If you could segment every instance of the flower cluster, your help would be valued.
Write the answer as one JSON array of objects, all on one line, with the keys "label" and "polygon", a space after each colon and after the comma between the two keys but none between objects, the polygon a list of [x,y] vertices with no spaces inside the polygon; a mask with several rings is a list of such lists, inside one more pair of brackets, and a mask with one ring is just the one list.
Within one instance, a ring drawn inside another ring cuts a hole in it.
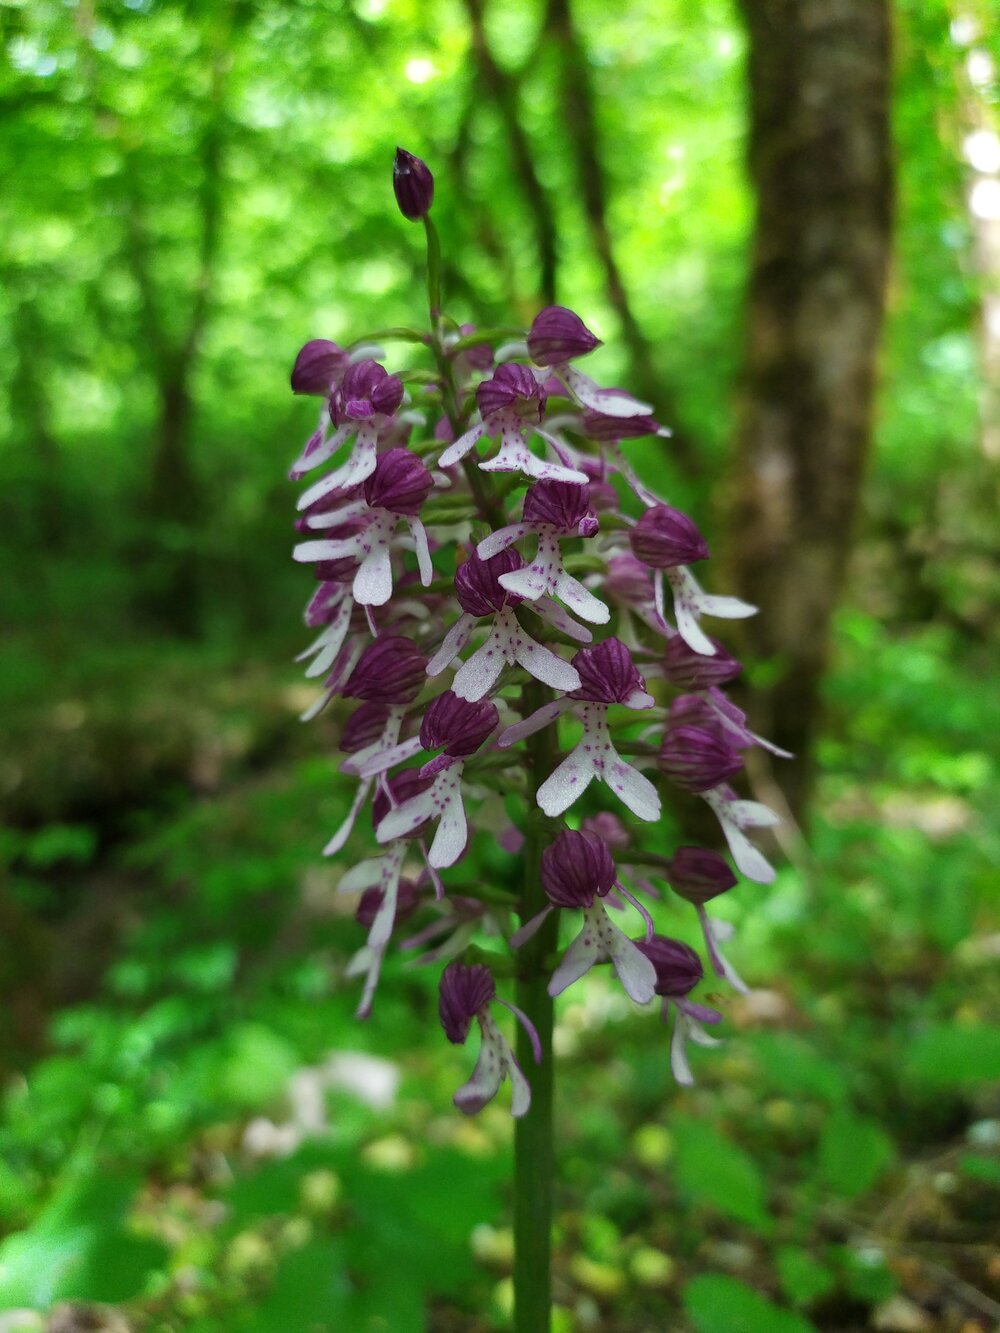
[{"label": "flower cluster", "polygon": [[[660,850],[662,801],[670,791],[708,803],[739,874],[766,884],[775,872],[746,831],[777,823],[773,811],[735,791],[747,749],[768,745],[723,690],[742,668],[701,622],[750,615],[755,609],[733,597],[705,593],[690,567],[709,558],[708,547],[695,522],[645,486],[626,457],[631,439],[668,434],[644,402],[588,377],[577,364],[601,344],[576,313],[550,305],[515,342],[450,323],[433,308],[431,333],[408,338],[434,353],[433,370],[388,372],[379,347],[310,340],[294,362],[292,389],[320,399],[320,422],[290,470],[293,479],[311,478],[299,501],[297,560],[313,567],[318,584],[305,613],[318,636],[303,655],[322,688],[307,717],[339,699],[341,771],[357,783],[347,814],[324,850],[339,853],[369,803],[376,854],[359,862],[340,879],[340,890],[358,895],[357,920],[368,932],[347,972],[364,978],[358,1014],[371,1012],[384,956],[394,938],[405,951],[433,944],[417,961],[447,964],[440,980],[440,1019],[448,1040],[463,1044],[475,1018],[482,1041],[476,1071],[454,1098],[461,1111],[476,1112],[510,1079],[514,1116],[529,1110],[531,1088],[493,1014],[504,1005],[522,1022],[536,1059],[543,1057],[531,1019],[497,995],[496,978],[516,972],[516,957],[555,912],[572,923],[573,939],[550,964],[549,994],[557,996],[597,965],[609,962],[630,1000],[645,1006],[659,996],[673,1025],[670,1060],[679,1082],[691,1081],[685,1042],[713,1043],[705,1029],[723,1015],[688,997],[704,976],[700,956],[689,944],[657,933],[649,906],[669,891],[694,907],[710,968],[737,990],[746,988],[721,951],[729,927],[708,915],[706,905],[738,883],[728,860],[714,847],[681,846],[668,857]],[[511,854],[506,880],[479,885],[467,874],[450,889],[443,874],[461,863],[478,831],[515,856],[523,838],[507,821],[527,825],[531,798],[554,826],[535,869],[544,897],[528,904]],[[399,150],[393,184],[403,216],[428,226],[434,180],[423,161]],[[399,927],[413,915],[427,918],[415,934],[399,941]],[[632,911],[639,917],[635,937],[624,928]],[[540,773],[538,755],[555,756]]]}]

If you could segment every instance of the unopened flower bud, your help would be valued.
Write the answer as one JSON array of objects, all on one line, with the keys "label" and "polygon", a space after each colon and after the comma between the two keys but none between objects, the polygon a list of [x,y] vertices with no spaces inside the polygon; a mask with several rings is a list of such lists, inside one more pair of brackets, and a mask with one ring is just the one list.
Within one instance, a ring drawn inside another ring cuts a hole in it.
[{"label": "unopened flower bud", "polygon": [[700,906],[737,885],[737,878],[724,857],[711,849],[692,846],[681,846],[675,853],[666,872],[666,877],[672,889],[692,905]]},{"label": "unopened flower bud", "polygon": [[426,659],[412,640],[400,636],[380,635],[365,650],[349,678],[343,691],[344,697],[397,705],[409,704],[416,698],[426,681]]},{"label": "unopened flower bud", "polygon": [[332,341],[321,339],[314,339],[306,343],[299,351],[291,375],[291,386],[293,393],[326,396],[341,382],[349,362],[349,353]]},{"label": "unopened flower bud", "polygon": [[440,980],[439,997],[439,1015],[442,1026],[449,1041],[455,1044],[462,1044],[466,1040],[472,1021],[496,996],[495,982],[489,968],[482,964],[467,965],[453,961],[445,969]]},{"label": "unopened flower bud", "polygon": [[626,645],[616,637],[612,637],[592,647],[580,649],[571,660],[581,679],[581,686],[571,694],[572,698],[605,704],[623,703],[640,704],[649,699],[645,694],[645,681],[636,668]]},{"label": "unopened flower bud", "polygon": [[717,730],[700,726],[681,725],[669,727],[664,736],[659,756],[659,768],[670,778],[685,790],[695,793],[707,791],[727,781],[741,771],[743,764],[742,757]]},{"label": "unopened flower bud", "polygon": [[397,204],[403,216],[412,221],[418,221],[427,216],[432,205],[434,193],[434,182],[432,173],[423,160],[397,146],[393,169],[393,186]]},{"label": "unopened flower bud", "polygon": [[[493,365],[494,357],[493,349],[490,344],[485,342],[464,349],[460,354],[471,369],[482,371],[486,371]],[[464,337],[476,332],[476,326],[469,323],[464,323],[459,326],[459,333]]]},{"label": "unopened flower bud", "polygon": [[481,383],[476,390],[477,405],[484,420],[496,412],[517,407],[522,408],[529,405],[540,413],[544,407],[544,397],[540,395],[538,384],[528,368],[516,363],[505,363],[498,367],[492,378]]},{"label": "unopened flower bud", "polygon": [[569,309],[559,306],[548,306],[536,315],[527,337],[528,350],[532,360],[539,366],[554,366],[587,354],[601,345],[601,341],[589,331],[579,316]]},{"label": "unopened flower bud", "polygon": [[587,537],[594,536],[600,525],[590,506],[590,485],[559,481],[543,480],[534,483],[526,493],[523,505],[523,521],[551,525],[561,533],[575,533]]},{"label": "unopened flower bud", "polygon": [[627,829],[618,816],[610,812],[601,812],[582,820],[581,829],[586,832],[593,832],[602,838],[610,848],[619,851],[627,849],[631,843],[631,837]]},{"label": "unopened flower bud", "polygon": [[617,874],[616,867],[607,844],[600,835],[592,831],[563,830],[542,853],[540,868],[541,881],[546,894],[555,905],[563,907],[589,907],[596,896],[605,896],[614,885]]},{"label": "unopened flower bud", "polygon": [[682,512],[667,505],[657,505],[644,513],[630,534],[632,550],[642,562],[654,568],[669,568],[708,558],[708,547],[693,520]]},{"label": "unopened flower bud", "polygon": [[394,514],[416,516],[434,485],[432,474],[420,458],[405,448],[393,448],[379,455],[374,471],[364,482],[365,497],[370,507],[386,509]]},{"label": "unopened flower bud", "polygon": [[493,616],[506,605],[515,605],[522,600],[518,595],[507,591],[498,581],[501,576],[521,568],[523,564],[521,556],[510,547],[485,560],[481,559],[475,551],[457,568],[455,576],[455,589],[458,600],[464,612],[477,617]]},{"label": "unopened flower bud", "polygon": [[607,569],[603,584],[604,589],[610,597],[633,606],[652,604],[654,595],[649,568],[637,559],[628,551],[613,556],[608,560]]},{"label": "unopened flower bud", "polygon": [[476,752],[499,723],[499,712],[490,700],[471,702],[460,698],[450,689],[437,696],[430,704],[424,716],[420,732],[421,744],[425,750],[442,748],[447,755],[457,758],[466,757]]},{"label": "unopened flower bud", "polygon": [[678,940],[656,935],[651,941],[638,940],[635,945],[652,963],[656,972],[656,993],[670,998],[682,999],[703,979],[704,971],[699,955],[688,945]]},{"label": "unopened flower bud", "polygon": [[722,685],[736,677],[742,671],[742,664],[728,653],[719,640],[711,639],[717,653],[712,658],[696,652],[681,635],[677,634],[667,641],[663,659],[666,677],[675,686],[689,690],[703,690]]}]

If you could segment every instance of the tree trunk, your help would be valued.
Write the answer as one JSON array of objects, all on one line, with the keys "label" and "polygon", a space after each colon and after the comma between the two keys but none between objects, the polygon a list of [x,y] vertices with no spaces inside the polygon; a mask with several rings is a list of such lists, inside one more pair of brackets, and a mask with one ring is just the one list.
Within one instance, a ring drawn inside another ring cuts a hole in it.
[{"label": "tree trunk", "polygon": [[767,659],[776,671],[772,685],[757,692],[754,719],[760,730],[797,755],[777,775],[792,812],[800,817],[809,792],[821,681],[826,661],[830,624],[848,559],[871,432],[872,402],[891,236],[892,168],[890,129],[891,46],[889,0],[741,0],[749,31],[750,173],[757,195],[757,217],[748,298],[745,363],[738,409],[731,533],[733,576],[739,593],[761,610],[746,626],[745,649],[751,659]]}]

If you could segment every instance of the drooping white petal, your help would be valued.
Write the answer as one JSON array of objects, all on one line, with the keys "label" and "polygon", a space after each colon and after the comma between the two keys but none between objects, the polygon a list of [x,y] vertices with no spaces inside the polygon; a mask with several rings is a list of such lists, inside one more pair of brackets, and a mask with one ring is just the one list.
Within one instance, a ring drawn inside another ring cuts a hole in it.
[{"label": "drooping white petal", "polygon": [[692,1086],[695,1080],[688,1061],[685,1048],[686,1022],[685,1016],[679,1011],[675,1009],[674,1016],[674,1022],[670,1045],[670,1064],[674,1077],[678,1084],[687,1087]]},{"label": "drooping white petal", "polygon": [[497,742],[498,748],[508,748],[540,730],[554,721],[565,712],[573,707],[573,699],[563,698],[544,705],[526,718],[505,729],[500,735]]},{"label": "drooping white petal", "polygon": [[391,599],[393,583],[391,555],[386,547],[378,547],[363,558],[355,575],[352,590],[355,601],[361,606],[383,606]]},{"label": "drooping white petal", "polygon": [[333,663],[342,648],[349,629],[352,607],[352,599],[346,595],[337,607],[332,620],[309,648],[297,656],[296,661],[302,661],[314,658],[304,674],[310,679],[323,675]]},{"label": "drooping white petal", "polygon": [[516,661],[536,679],[553,688],[564,691],[580,689],[581,681],[577,669],[546,647],[534,641],[515,620],[515,632],[513,650]]},{"label": "drooping white petal", "polygon": [[581,796],[596,776],[594,758],[585,748],[586,735],[576,747],[558,766],[537,791],[537,803],[546,815],[553,817],[563,814]]},{"label": "drooping white petal", "polygon": [[483,422],[473,426],[443,451],[438,460],[438,467],[450,467],[462,460],[488,429]]},{"label": "drooping white petal", "polygon": [[[346,423],[323,439],[322,432],[326,427],[325,420],[320,429],[310,438],[298,459],[294,462],[290,471],[292,478],[297,480],[324,463],[337,451],[356,427],[356,423],[352,422]],[[324,407],[322,414],[324,419],[327,415]],[[316,441],[316,436],[320,436],[320,440]]]},{"label": "drooping white petal", "polygon": [[303,563],[339,559],[357,555],[361,552],[365,533],[359,533],[343,539],[318,539],[298,543],[293,549],[293,560]]},{"label": "drooping white petal", "polygon": [[388,812],[381,820],[376,830],[376,840],[382,844],[410,835],[435,813],[436,805],[433,785],[431,788],[410,798]]},{"label": "drooping white petal", "polygon": [[729,922],[714,921],[708,915],[703,905],[698,905],[697,910],[710,960],[716,973],[725,979],[740,993],[749,993],[749,988],[729,962],[722,951],[720,940],[732,932],[732,927]]},{"label": "drooping white petal", "polygon": [[300,510],[311,506],[314,502],[335,490],[355,485],[363,481],[374,471],[377,460],[377,429],[370,421],[361,424],[351,453],[344,465],[307,489],[299,498],[297,506]]},{"label": "drooping white petal", "polygon": [[555,372],[576,399],[582,404],[608,416],[625,417],[648,415],[653,412],[653,406],[639,400],[622,390],[601,388],[594,381],[572,366],[562,364]]},{"label": "drooping white petal", "polygon": [[[360,763],[356,765],[356,770],[362,778],[370,778],[412,758],[422,750],[419,735],[391,746],[379,746]],[[346,763],[340,767],[346,771]]]},{"label": "drooping white petal", "polygon": [[[697,602],[700,590],[690,571],[682,566],[664,572],[673,592],[674,613],[678,631],[687,643],[694,651],[707,656],[716,656],[717,648],[699,626],[697,611]],[[663,618],[663,576],[654,578],[657,600],[657,611]]]},{"label": "drooping white petal", "polygon": [[530,1110],[531,1102],[531,1088],[517,1061],[509,1047],[507,1047],[504,1064],[512,1086],[511,1113],[514,1118],[519,1118],[525,1115]]},{"label": "drooping white petal", "polygon": [[489,1038],[483,1030],[478,1059],[471,1078],[454,1094],[453,1104],[466,1115],[474,1115],[484,1108],[496,1095],[505,1072],[503,1054],[497,1041]]},{"label": "drooping white petal", "polygon": [[[742,805],[727,798],[723,789],[715,787],[702,795],[716,814],[737,868],[746,877],[760,883],[772,883],[777,873],[761,852],[751,842],[744,832],[739,819],[733,812],[733,807]],[[768,823],[777,822],[777,817],[766,807],[760,805],[760,810],[768,812]],[[751,820],[744,821],[751,827],[764,825],[755,823]],[[759,806],[758,802],[746,802],[750,807]]]},{"label": "drooping white petal", "polygon": [[588,972],[600,959],[600,949],[594,932],[590,925],[586,924],[569,946],[550,980],[547,988],[550,996],[557,996]]},{"label": "drooping white petal", "polygon": [[727,619],[736,619],[747,618],[758,613],[758,608],[734,596],[707,594],[702,593],[698,600],[697,608],[702,614]]},{"label": "drooping white petal", "polygon": [[595,624],[607,624],[610,619],[610,610],[606,605],[586,589],[580,581],[563,570],[558,580],[555,594],[572,610],[583,619]]},{"label": "drooping white petal", "polygon": [[429,586],[433,578],[433,569],[425,526],[418,517],[408,517],[406,521],[413,539],[414,550],[416,555],[421,583],[424,587]]},{"label": "drooping white petal", "polygon": [[404,844],[397,844],[383,860],[382,870],[379,886],[382,892],[382,899],[370,930],[367,943],[373,948],[384,948],[391,936],[396,910],[400,877],[404,853]]},{"label": "drooping white petal", "polygon": [[652,963],[620,929],[609,921],[613,933],[608,945],[612,962],[626,992],[636,1003],[647,1004],[655,995],[656,972]]},{"label": "drooping white petal", "polygon": [[476,548],[477,554],[481,560],[486,560],[497,554],[534,530],[533,524],[516,523],[494,531],[481,541]]},{"label": "drooping white petal", "polygon": [[380,856],[365,859],[351,867],[341,878],[337,887],[337,893],[352,893],[362,891],[379,883],[382,873],[384,857]]},{"label": "drooping white petal", "polygon": [[432,791],[439,792],[438,799],[442,805],[438,826],[428,854],[429,863],[437,869],[446,869],[459,860],[465,850],[468,839],[467,820],[461,790],[461,772],[463,765],[459,763],[440,775]]},{"label": "drooping white petal", "polygon": [[744,799],[728,801],[728,813],[742,828],[753,827],[761,828],[776,826],[781,823],[781,819],[775,811],[761,802]]},{"label": "drooping white petal", "polygon": [[487,638],[481,646],[459,669],[452,683],[452,690],[458,697],[471,702],[478,702],[492,689],[508,659],[509,636],[501,613],[491,627]]},{"label": "drooping white petal", "polygon": [[639,818],[648,822],[660,819],[661,809],[660,798],[655,786],[637,770],[624,762],[619,755],[615,754],[613,758],[605,758],[603,776],[608,785],[625,805]]},{"label": "drooping white petal", "polygon": [[342,823],[323,849],[323,856],[334,855],[343,848],[352,830],[357,817],[366,799],[371,786],[371,780],[360,782],[347,814]]},{"label": "drooping white petal", "polygon": [[593,633],[585,626],[581,625],[569,615],[557,602],[546,596],[534,601],[528,609],[552,626],[577,642],[588,644],[593,641]]},{"label": "drooping white petal", "polygon": [[431,677],[437,676],[448,667],[467,644],[477,619],[469,613],[462,613],[448,631],[440,647],[427,664],[427,674]]}]

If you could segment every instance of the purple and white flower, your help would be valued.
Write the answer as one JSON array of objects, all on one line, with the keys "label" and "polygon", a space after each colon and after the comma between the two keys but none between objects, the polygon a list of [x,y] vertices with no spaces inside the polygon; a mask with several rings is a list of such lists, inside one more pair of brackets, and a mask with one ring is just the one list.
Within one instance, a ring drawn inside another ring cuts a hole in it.
[{"label": "purple and white flower", "polygon": [[526,1015],[516,1006],[497,997],[494,977],[485,965],[453,962],[442,973],[439,994],[439,1017],[448,1040],[454,1044],[465,1044],[473,1019],[479,1024],[481,1036],[480,1053],[472,1076],[454,1095],[453,1102],[466,1115],[476,1114],[495,1097],[503,1081],[509,1077],[512,1087],[511,1113],[516,1118],[525,1115],[531,1107],[531,1090],[510,1046],[490,1013],[490,1003],[497,1002],[512,1012],[529,1035],[536,1063],[541,1063],[541,1046],[536,1029]]},{"label": "purple and white flower", "polygon": [[439,650],[428,663],[428,676],[437,676],[450,665],[467,644],[480,617],[493,616],[486,640],[459,669],[452,683],[454,693],[465,700],[477,701],[492,691],[504,666],[521,665],[533,677],[555,689],[572,690],[580,685],[580,677],[574,667],[531,637],[519,620],[514,609],[522,598],[501,585],[500,578],[507,573],[518,570],[523,564],[520,556],[512,550],[503,550],[485,561],[475,552],[456,570],[455,589],[462,613],[449,630]]},{"label": "purple and white flower", "polygon": [[[762,803],[737,797],[727,781],[742,769],[743,761],[738,748],[760,743],[757,737],[720,716],[716,695],[729,704],[720,691],[712,689],[705,695],[681,695],[671,705],[658,759],[659,768],[683,789],[701,796],[716,815],[737,866],[743,875],[758,882],[771,883],[776,875],[774,869],[746,835],[745,829],[772,827],[780,822],[778,816]],[[729,705],[740,718],[743,713]]]},{"label": "purple and white flower", "polygon": [[688,1039],[701,1046],[716,1046],[719,1042],[705,1031],[703,1024],[716,1024],[722,1022],[722,1016],[718,1011],[691,1001],[686,997],[703,978],[703,967],[696,952],[681,941],[656,935],[652,940],[638,942],[637,946],[655,968],[655,992],[663,997],[662,1020],[668,1022],[672,1008],[676,1011],[670,1049],[671,1068],[677,1082],[685,1086],[693,1085],[694,1081],[684,1046]]},{"label": "purple and white flower", "polygon": [[[541,883],[553,907],[582,910],[584,921],[580,932],[569,946],[548,985],[549,995],[556,996],[600,962],[611,961],[627,994],[638,1003],[646,1003],[653,998],[655,978],[653,967],[637,946],[608,916],[602,901],[617,884],[617,870],[608,846],[597,833],[590,831],[563,830],[541,856]],[[530,931],[533,921],[519,932],[521,943]]]},{"label": "purple and white flower", "polygon": [[391,430],[394,416],[402,401],[404,390],[401,379],[388,373],[382,365],[370,358],[351,363],[329,399],[329,416],[335,428],[332,435],[319,439],[314,435],[291,470],[293,478],[301,477],[327,461],[353,436],[354,442],[350,455],[342,465],[307,489],[299,498],[298,509],[304,509],[334,492],[363,482],[375,469],[379,439]]},{"label": "purple and white flower", "polygon": [[674,892],[695,907],[702,930],[708,955],[716,974],[728,981],[736,990],[746,994],[749,989],[723,954],[720,941],[732,933],[729,923],[714,921],[706,913],[705,904],[733,888],[738,882],[727,862],[719,853],[707,848],[692,846],[682,846],[676,850],[665,870],[665,877]]},{"label": "purple and white flower", "polygon": [[481,559],[488,560],[521,539],[532,535],[537,537],[537,551],[531,563],[499,575],[501,586],[533,603],[545,598],[558,598],[574,613],[592,624],[606,624],[611,617],[607,606],[585,588],[581,582],[565,570],[560,542],[567,537],[592,538],[598,530],[598,520],[590,506],[589,486],[543,480],[530,487],[525,496],[521,521],[496,530],[478,544],[477,553]]},{"label": "purple and white flower", "polygon": [[430,585],[433,574],[426,532],[418,516],[422,506],[434,484],[433,476],[420,459],[405,448],[394,448],[378,456],[373,470],[364,481],[364,497],[329,513],[317,514],[309,520],[309,526],[322,528],[352,522],[357,528],[348,536],[335,539],[326,538],[297,544],[292,555],[300,562],[350,559],[356,563],[352,589],[354,600],[365,606],[382,606],[388,602],[393,592],[392,551],[399,520],[406,522],[417,558],[422,585]]},{"label": "purple and white flower", "polygon": [[408,836],[428,820],[436,821],[437,827],[427,860],[434,869],[442,869],[453,865],[464,853],[468,837],[468,827],[462,789],[465,759],[476,752],[497,727],[500,714],[490,701],[470,702],[459,698],[450,690],[434,698],[425,714],[416,746],[408,742],[372,761],[362,769],[363,776],[369,776],[409,757],[420,750],[442,749],[442,753],[424,765],[420,772],[434,779],[430,787],[389,811],[377,826],[376,837],[379,844]]},{"label": "purple and white flower", "polygon": [[578,404],[607,416],[625,417],[646,416],[653,410],[651,405],[640,401],[623,390],[612,388],[603,388],[568,363],[589,353],[602,344],[576,314],[568,308],[554,305],[543,308],[536,316],[527,336],[528,353],[534,363],[559,380]]},{"label": "purple and white flower", "polygon": [[603,781],[638,818],[648,821],[659,819],[661,804],[655,786],[637,770],[624,762],[613,745],[608,724],[608,708],[616,703],[637,711],[654,707],[654,702],[622,641],[611,637],[592,648],[581,649],[572,660],[581,678],[581,687],[561,699],[545,705],[501,734],[497,745],[505,749],[557,720],[564,713],[574,709],[583,723],[583,737],[538,789],[538,804],[548,816],[564,814],[595,779]]},{"label": "purple and white flower", "polygon": [[476,394],[481,420],[445,449],[438,460],[439,466],[448,468],[461,461],[480,439],[500,436],[500,449],[493,458],[479,463],[481,471],[502,473],[519,472],[533,478],[584,484],[587,480],[586,473],[538,458],[529,447],[530,434],[537,429],[544,410],[545,397],[536,378],[528,368],[514,363],[506,363],[498,367],[493,377],[477,386]]},{"label": "purple and white flower", "polygon": [[664,575],[671,586],[676,624],[679,633],[696,652],[711,656],[715,651],[715,644],[700,627],[699,620],[702,615],[733,619],[745,618],[756,613],[756,608],[735,597],[706,594],[687,567],[689,562],[707,558],[708,548],[696,526],[688,516],[668,505],[660,504],[646,510],[629,535],[635,557],[654,571],[653,583],[656,612],[666,625],[664,583]]}]

